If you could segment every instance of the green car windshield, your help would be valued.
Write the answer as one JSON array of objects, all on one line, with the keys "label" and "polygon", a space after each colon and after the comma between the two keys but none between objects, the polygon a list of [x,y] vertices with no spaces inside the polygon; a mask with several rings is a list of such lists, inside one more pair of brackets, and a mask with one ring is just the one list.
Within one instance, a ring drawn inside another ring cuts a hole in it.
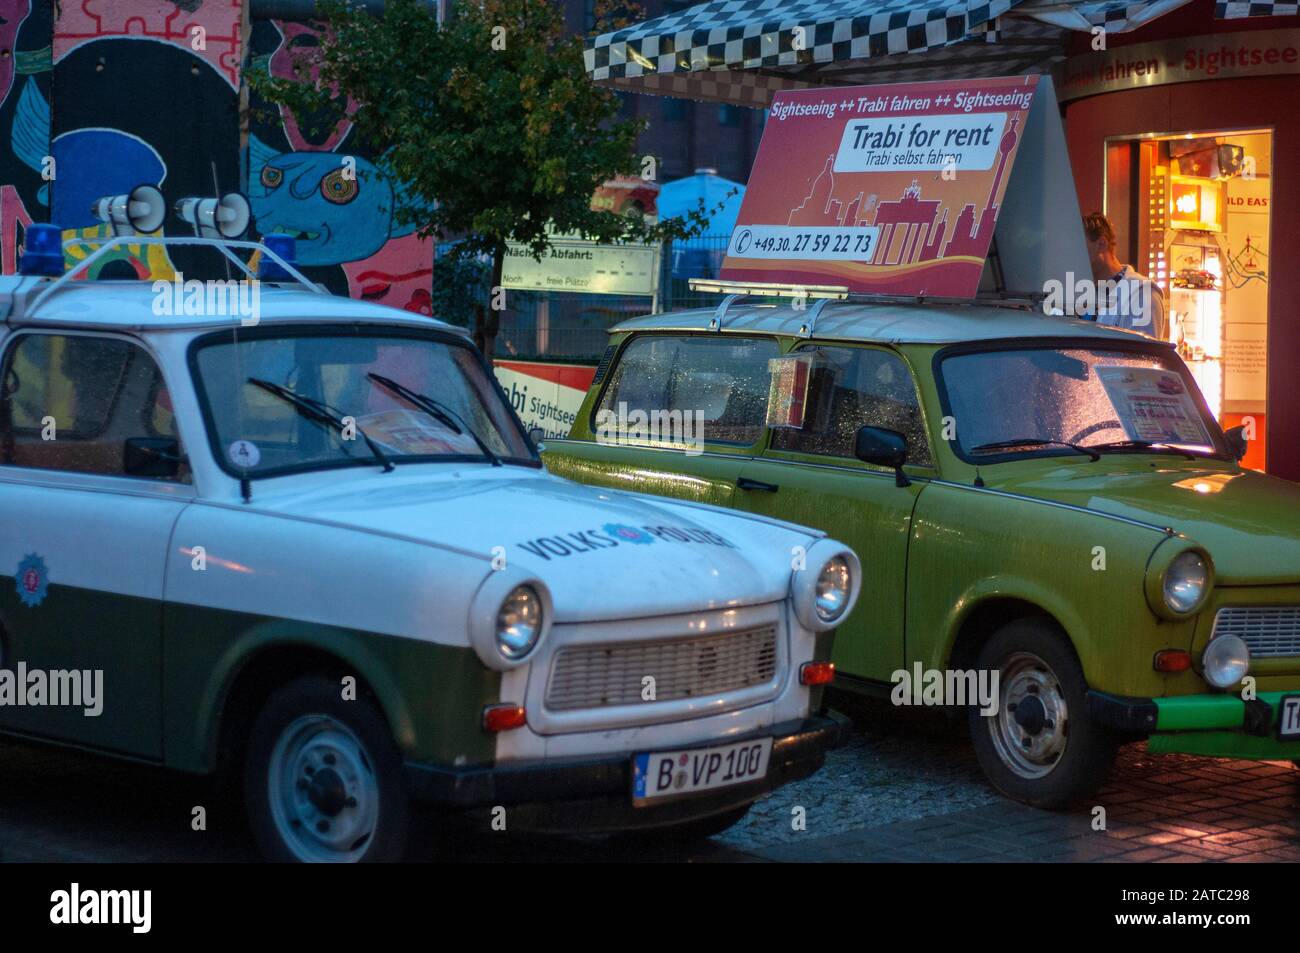
[{"label": "green car windshield", "polygon": [[940,372],[958,455],[970,462],[985,462],[1009,455],[1077,453],[1132,452],[1168,452],[1169,448],[1196,454],[1222,455],[1221,434],[1186,366],[1168,349],[1025,347],[1021,348],[968,350],[941,357]]},{"label": "green car windshield", "polygon": [[380,332],[368,333],[261,329],[200,340],[191,357],[215,454],[227,471],[254,477],[320,468],[442,461],[480,461],[537,465],[537,459],[512,411],[500,395],[478,356],[467,346],[438,335]]}]

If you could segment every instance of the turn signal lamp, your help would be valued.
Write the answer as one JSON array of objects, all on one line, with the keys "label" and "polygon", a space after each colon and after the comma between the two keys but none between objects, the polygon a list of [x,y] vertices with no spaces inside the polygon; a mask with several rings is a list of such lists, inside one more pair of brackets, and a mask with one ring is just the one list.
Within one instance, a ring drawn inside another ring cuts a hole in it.
[{"label": "turn signal lamp", "polygon": [[807,686],[816,686],[829,684],[833,679],[836,667],[830,662],[807,662],[800,667],[800,684]]},{"label": "turn signal lamp", "polygon": [[526,710],[524,706],[509,704],[488,705],[483,712],[483,729],[490,733],[496,733],[524,726],[526,722]]},{"label": "turn signal lamp", "polygon": [[[282,234],[269,234],[262,237],[263,245],[291,265],[296,265],[296,241],[293,236]],[[267,255],[263,254],[259,262],[258,275],[259,280],[271,282],[292,280],[292,276],[278,263]]]},{"label": "turn signal lamp", "polygon": [[1154,657],[1153,666],[1156,671],[1164,673],[1178,673],[1190,669],[1192,661],[1190,653],[1182,650],[1163,650],[1156,653]]},{"label": "turn signal lamp", "polygon": [[25,234],[25,245],[20,264],[20,273],[24,275],[34,275],[54,277],[62,276],[64,269],[64,256],[62,246],[62,231],[57,225],[47,224],[33,224],[27,227]]}]

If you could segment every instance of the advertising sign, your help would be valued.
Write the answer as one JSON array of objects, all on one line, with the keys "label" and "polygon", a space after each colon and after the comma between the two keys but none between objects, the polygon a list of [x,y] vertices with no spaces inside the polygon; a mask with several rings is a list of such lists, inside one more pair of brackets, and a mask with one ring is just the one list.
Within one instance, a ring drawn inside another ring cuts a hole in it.
[{"label": "advertising sign", "polygon": [[1300,29],[1290,28],[1181,38],[1115,47],[1109,50],[1093,51],[1070,58],[1064,63],[1060,97],[1062,102],[1096,94],[1168,84],[1232,78],[1300,73]]},{"label": "advertising sign", "polygon": [[782,91],[774,100],[721,273],[723,280],[843,286],[854,292],[970,296],[976,293],[1002,204],[1041,81],[1037,75],[994,79]]},{"label": "advertising sign", "polygon": [[541,427],[547,437],[567,437],[594,377],[596,368],[592,366],[554,363],[497,360],[493,365],[496,377],[526,428]]},{"label": "advertising sign", "polygon": [[1211,441],[1192,398],[1179,376],[1160,369],[1098,366],[1096,372],[1129,439],[1195,445],[1209,445]]}]

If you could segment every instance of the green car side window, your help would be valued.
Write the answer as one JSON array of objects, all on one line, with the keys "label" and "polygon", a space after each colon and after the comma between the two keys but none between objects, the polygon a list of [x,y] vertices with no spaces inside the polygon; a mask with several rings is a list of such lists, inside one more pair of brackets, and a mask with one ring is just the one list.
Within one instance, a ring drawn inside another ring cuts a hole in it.
[{"label": "green car side window", "polygon": [[769,386],[768,360],[779,356],[779,346],[773,338],[746,338],[720,334],[670,335],[652,334],[633,339],[625,347],[593,418],[594,428],[613,427],[621,437],[636,426],[636,414],[680,413],[699,423],[699,433],[706,442],[750,446],[757,442],[764,432]]},{"label": "green car side window", "polygon": [[803,429],[773,429],[772,448],[776,450],[853,459],[856,433],[862,426],[873,426],[901,432],[908,441],[908,464],[932,466],[928,439],[912,374],[903,360],[892,352],[873,348],[817,346],[798,350],[797,354],[814,354]]}]

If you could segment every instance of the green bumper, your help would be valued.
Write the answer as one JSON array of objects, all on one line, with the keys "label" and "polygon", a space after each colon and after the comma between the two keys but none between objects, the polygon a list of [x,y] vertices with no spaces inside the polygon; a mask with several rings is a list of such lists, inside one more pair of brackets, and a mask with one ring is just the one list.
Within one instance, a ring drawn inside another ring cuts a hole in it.
[{"label": "green bumper", "polygon": [[1093,719],[1123,731],[1147,734],[1149,750],[1155,753],[1183,753],[1207,756],[1264,760],[1300,760],[1300,739],[1282,741],[1277,736],[1281,698],[1298,692],[1267,692],[1248,702],[1236,695],[1208,694],[1151,699],[1122,698],[1095,691],[1089,693],[1088,708]]}]

